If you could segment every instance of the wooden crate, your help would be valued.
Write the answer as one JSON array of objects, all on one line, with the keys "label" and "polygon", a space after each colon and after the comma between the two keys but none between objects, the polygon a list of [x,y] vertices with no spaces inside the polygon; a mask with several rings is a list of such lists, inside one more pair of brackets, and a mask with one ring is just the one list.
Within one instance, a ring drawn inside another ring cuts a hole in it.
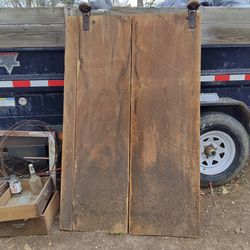
[{"label": "wooden crate", "polygon": [[54,190],[53,182],[51,177],[47,177],[42,179],[44,185],[39,195],[33,195],[30,188],[29,183],[29,179],[25,179],[21,180],[23,190],[22,193],[14,195],[11,194],[10,188],[7,189],[0,198],[0,222],[18,220],[22,219],[35,218],[42,214]]},{"label": "wooden crate", "polygon": [[[41,159],[48,160],[49,164],[48,168],[51,172],[50,176],[52,177],[53,183],[56,188],[56,172],[52,170],[56,169],[55,168],[56,155],[55,153],[56,149],[55,134],[54,132],[44,131],[16,131],[0,130],[0,139],[1,141],[2,137],[6,136],[9,138],[4,141],[2,147],[8,149],[9,146],[13,146],[14,145],[20,147],[25,146],[27,142],[26,141],[27,138],[37,139],[42,138],[40,139],[45,138],[47,139],[48,151],[48,157],[39,157],[32,155],[27,156],[23,156],[23,158],[28,160],[37,159]],[[24,139],[21,142],[17,140],[16,139],[20,138]],[[38,143],[37,141],[33,143]],[[1,177],[1,173],[0,171],[0,175]]]},{"label": "wooden crate", "polygon": [[10,221],[6,222],[1,222],[0,225],[0,236],[15,236],[34,235],[38,235],[47,234],[50,230],[53,223],[55,217],[59,209],[59,196],[58,192],[55,192],[42,215],[36,218],[29,219],[25,220]]}]

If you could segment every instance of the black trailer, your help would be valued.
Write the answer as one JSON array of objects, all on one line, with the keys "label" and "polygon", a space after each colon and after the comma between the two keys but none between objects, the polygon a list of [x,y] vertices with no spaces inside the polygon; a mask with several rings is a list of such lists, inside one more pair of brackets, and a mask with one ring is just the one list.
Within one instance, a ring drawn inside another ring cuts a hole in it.
[{"label": "black trailer", "polygon": [[[230,8],[208,8],[201,10],[202,20],[201,91],[201,128],[200,159],[201,184],[206,187],[210,182],[214,185],[220,185],[228,182],[239,175],[240,171],[246,166],[248,156],[250,125],[250,20],[250,9]],[[63,117],[63,85],[64,63],[64,14],[76,13],[69,8],[65,9],[58,8],[54,9],[39,9],[12,10],[8,9],[0,10],[0,129],[7,129],[13,124],[22,120],[36,119],[49,123],[57,132],[62,131]],[[128,10],[122,9],[117,11],[124,13]],[[22,18],[13,18],[18,16]]]},{"label": "black trailer", "polygon": [[249,111],[250,101],[250,46],[244,45],[238,46],[203,46],[202,53],[201,67],[202,71],[201,82],[201,118],[200,161],[201,183],[206,186],[211,181],[216,185],[226,183],[236,177],[245,166],[248,159],[249,138],[248,137],[250,130],[250,115]]}]

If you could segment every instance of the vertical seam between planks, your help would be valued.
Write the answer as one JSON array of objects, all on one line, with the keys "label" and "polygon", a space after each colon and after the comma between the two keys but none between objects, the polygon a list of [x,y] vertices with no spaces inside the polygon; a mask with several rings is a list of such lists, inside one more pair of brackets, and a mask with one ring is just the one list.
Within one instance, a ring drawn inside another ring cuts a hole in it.
[{"label": "vertical seam between planks", "polygon": [[130,32],[130,70],[129,89],[129,153],[128,155],[129,159],[128,178],[129,176],[128,183],[128,201],[127,208],[128,212],[127,223],[127,233],[131,232],[130,231],[130,215],[131,201],[132,177],[131,173],[132,161],[132,137],[133,133],[132,122],[132,95],[133,71],[133,17],[131,17]]},{"label": "vertical seam between planks", "polygon": [[[201,21],[200,16],[199,14],[197,19],[198,21],[198,32],[196,29],[196,33],[199,32],[199,34],[196,34],[196,37],[198,37],[198,46],[199,44],[198,55],[198,77],[197,81],[198,89],[198,96],[199,94],[200,95],[201,87],[200,81],[199,80],[201,73],[201,67],[199,62],[201,61]],[[201,234],[200,233],[200,171],[199,167],[200,159],[200,148],[198,145],[198,153],[199,151],[198,158],[198,165],[197,169],[198,179],[198,188],[197,192],[198,202],[197,200],[198,206],[197,220],[198,230],[197,235]],[[199,102],[198,100],[198,130],[197,133],[198,139],[200,136],[200,124],[201,110]],[[199,101],[200,96],[198,98]]]},{"label": "vertical seam between planks", "polygon": [[[73,170],[73,163],[74,152],[70,150],[70,155],[68,151],[65,157],[65,149],[68,145],[67,146],[64,139],[62,146],[62,153],[63,151],[62,160],[62,165],[63,169],[62,174],[62,180],[61,186],[63,185],[64,192],[61,195],[61,199],[63,207],[60,216],[60,228],[63,230],[73,230],[72,215],[72,204],[73,196],[72,198],[73,190],[73,174],[72,176]],[[74,44],[69,36],[71,32],[75,34],[76,30],[76,26],[74,21],[72,17],[68,17],[68,25],[66,28],[65,39],[66,37],[65,60],[69,55],[69,50],[72,46]],[[68,99],[65,91],[68,91],[68,88],[71,88],[71,83],[65,85],[64,91],[64,112],[65,110],[65,105],[68,105],[70,100],[72,102],[71,98],[75,96],[73,90],[71,94]],[[74,147],[73,146],[74,132],[69,134],[73,137],[70,141],[70,146]],[[66,69],[67,78],[66,76],[66,81],[69,81],[69,71],[71,71],[71,67],[70,70]],[[63,123],[65,126],[65,120],[66,118],[64,114]],[[73,57],[75,57],[75,49],[72,52]],[[70,77],[70,81],[72,82],[72,77]],[[74,120],[74,112],[72,118]],[[66,66],[69,65],[67,61]],[[66,126],[67,130],[68,128],[67,124]],[[63,132],[65,134],[64,127]],[[74,90],[74,85],[72,87]],[[70,162],[68,161],[70,158]],[[74,111],[74,106],[73,109]]]},{"label": "vertical seam between planks", "polygon": [[76,76],[75,83],[74,91],[75,95],[74,102],[74,128],[73,147],[73,162],[72,173],[73,181],[72,186],[73,184],[72,191],[72,208],[71,210],[72,214],[71,218],[72,222],[72,227],[74,231],[75,227],[75,223],[73,215],[75,202],[74,196],[75,192],[75,181],[76,163],[75,159],[76,143],[77,125],[76,121],[77,113],[77,92],[78,74],[78,65],[79,53],[80,39],[80,35],[81,31],[79,27],[79,17],[76,17],[75,28],[76,32],[78,35],[77,39],[76,40],[77,44],[76,45],[76,65],[75,72]]}]

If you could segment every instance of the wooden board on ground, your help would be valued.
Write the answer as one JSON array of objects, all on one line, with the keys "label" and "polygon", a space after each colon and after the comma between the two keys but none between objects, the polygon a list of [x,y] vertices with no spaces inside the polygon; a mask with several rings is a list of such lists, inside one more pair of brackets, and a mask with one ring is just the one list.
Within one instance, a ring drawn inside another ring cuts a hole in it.
[{"label": "wooden board on ground", "polygon": [[[71,115],[64,117],[64,124],[70,123],[64,127],[64,137],[69,135],[75,138],[63,141],[63,154],[67,152],[63,159],[63,171],[70,172],[69,176],[63,173],[62,190],[71,190],[72,208],[68,207],[71,213],[72,223],[66,222],[68,214],[66,209],[61,210],[61,229],[91,231],[100,230],[110,232],[127,233],[127,203],[129,159],[129,118],[130,114],[129,93],[129,88],[131,60],[130,56],[131,48],[131,21],[129,17],[113,16],[91,16],[90,31],[82,32],[82,17],[76,17],[72,18],[78,27],[75,36],[68,37],[72,32],[67,28],[66,62],[71,59],[71,52],[76,62],[72,63],[77,66],[77,73],[73,67],[71,72],[67,69],[65,86],[71,86],[73,92],[64,92],[65,101],[73,110]],[[65,194],[60,207],[70,206],[65,199]],[[74,40],[78,40],[80,44],[74,45]],[[73,151],[67,151],[74,145]],[[73,112],[78,119],[74,120]],[[77,50],[77,58],[74,57]]]},{"label": "wooden board on ground", "polygon": [[132,60],[133,64],[132,87],[132,106],[131,167],[130,211],[129,224],[129,230],[131,234],[146,235],[163,235],[191,237],[197,237],[199,230],[199,106],[200,85],[199,81],[200,71],[200,25],[198,16],[196,29],[191,31],[188,27],[188,22],[184,13],[164,15],[140,15],[133,17],[133,55]]}]

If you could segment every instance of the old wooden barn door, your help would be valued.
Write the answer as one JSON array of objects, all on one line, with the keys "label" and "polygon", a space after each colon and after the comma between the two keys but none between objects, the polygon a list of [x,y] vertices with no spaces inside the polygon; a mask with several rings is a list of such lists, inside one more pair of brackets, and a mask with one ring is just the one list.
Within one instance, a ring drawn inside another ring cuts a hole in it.
[{"label": "old wooden barn door", "polygon": [[64,123],[63,162],[61,210],[60,224],[62,229],[91,231],[98,230],[111,232],[150,235],[197,236],[199,221],[199,119],[200,35],[199,16],[194,30],[189,28],[186,12],[175,13],[135,15],[90,16],[90,31],[82,31],[82,17],[69,17],[67,21]]}]

